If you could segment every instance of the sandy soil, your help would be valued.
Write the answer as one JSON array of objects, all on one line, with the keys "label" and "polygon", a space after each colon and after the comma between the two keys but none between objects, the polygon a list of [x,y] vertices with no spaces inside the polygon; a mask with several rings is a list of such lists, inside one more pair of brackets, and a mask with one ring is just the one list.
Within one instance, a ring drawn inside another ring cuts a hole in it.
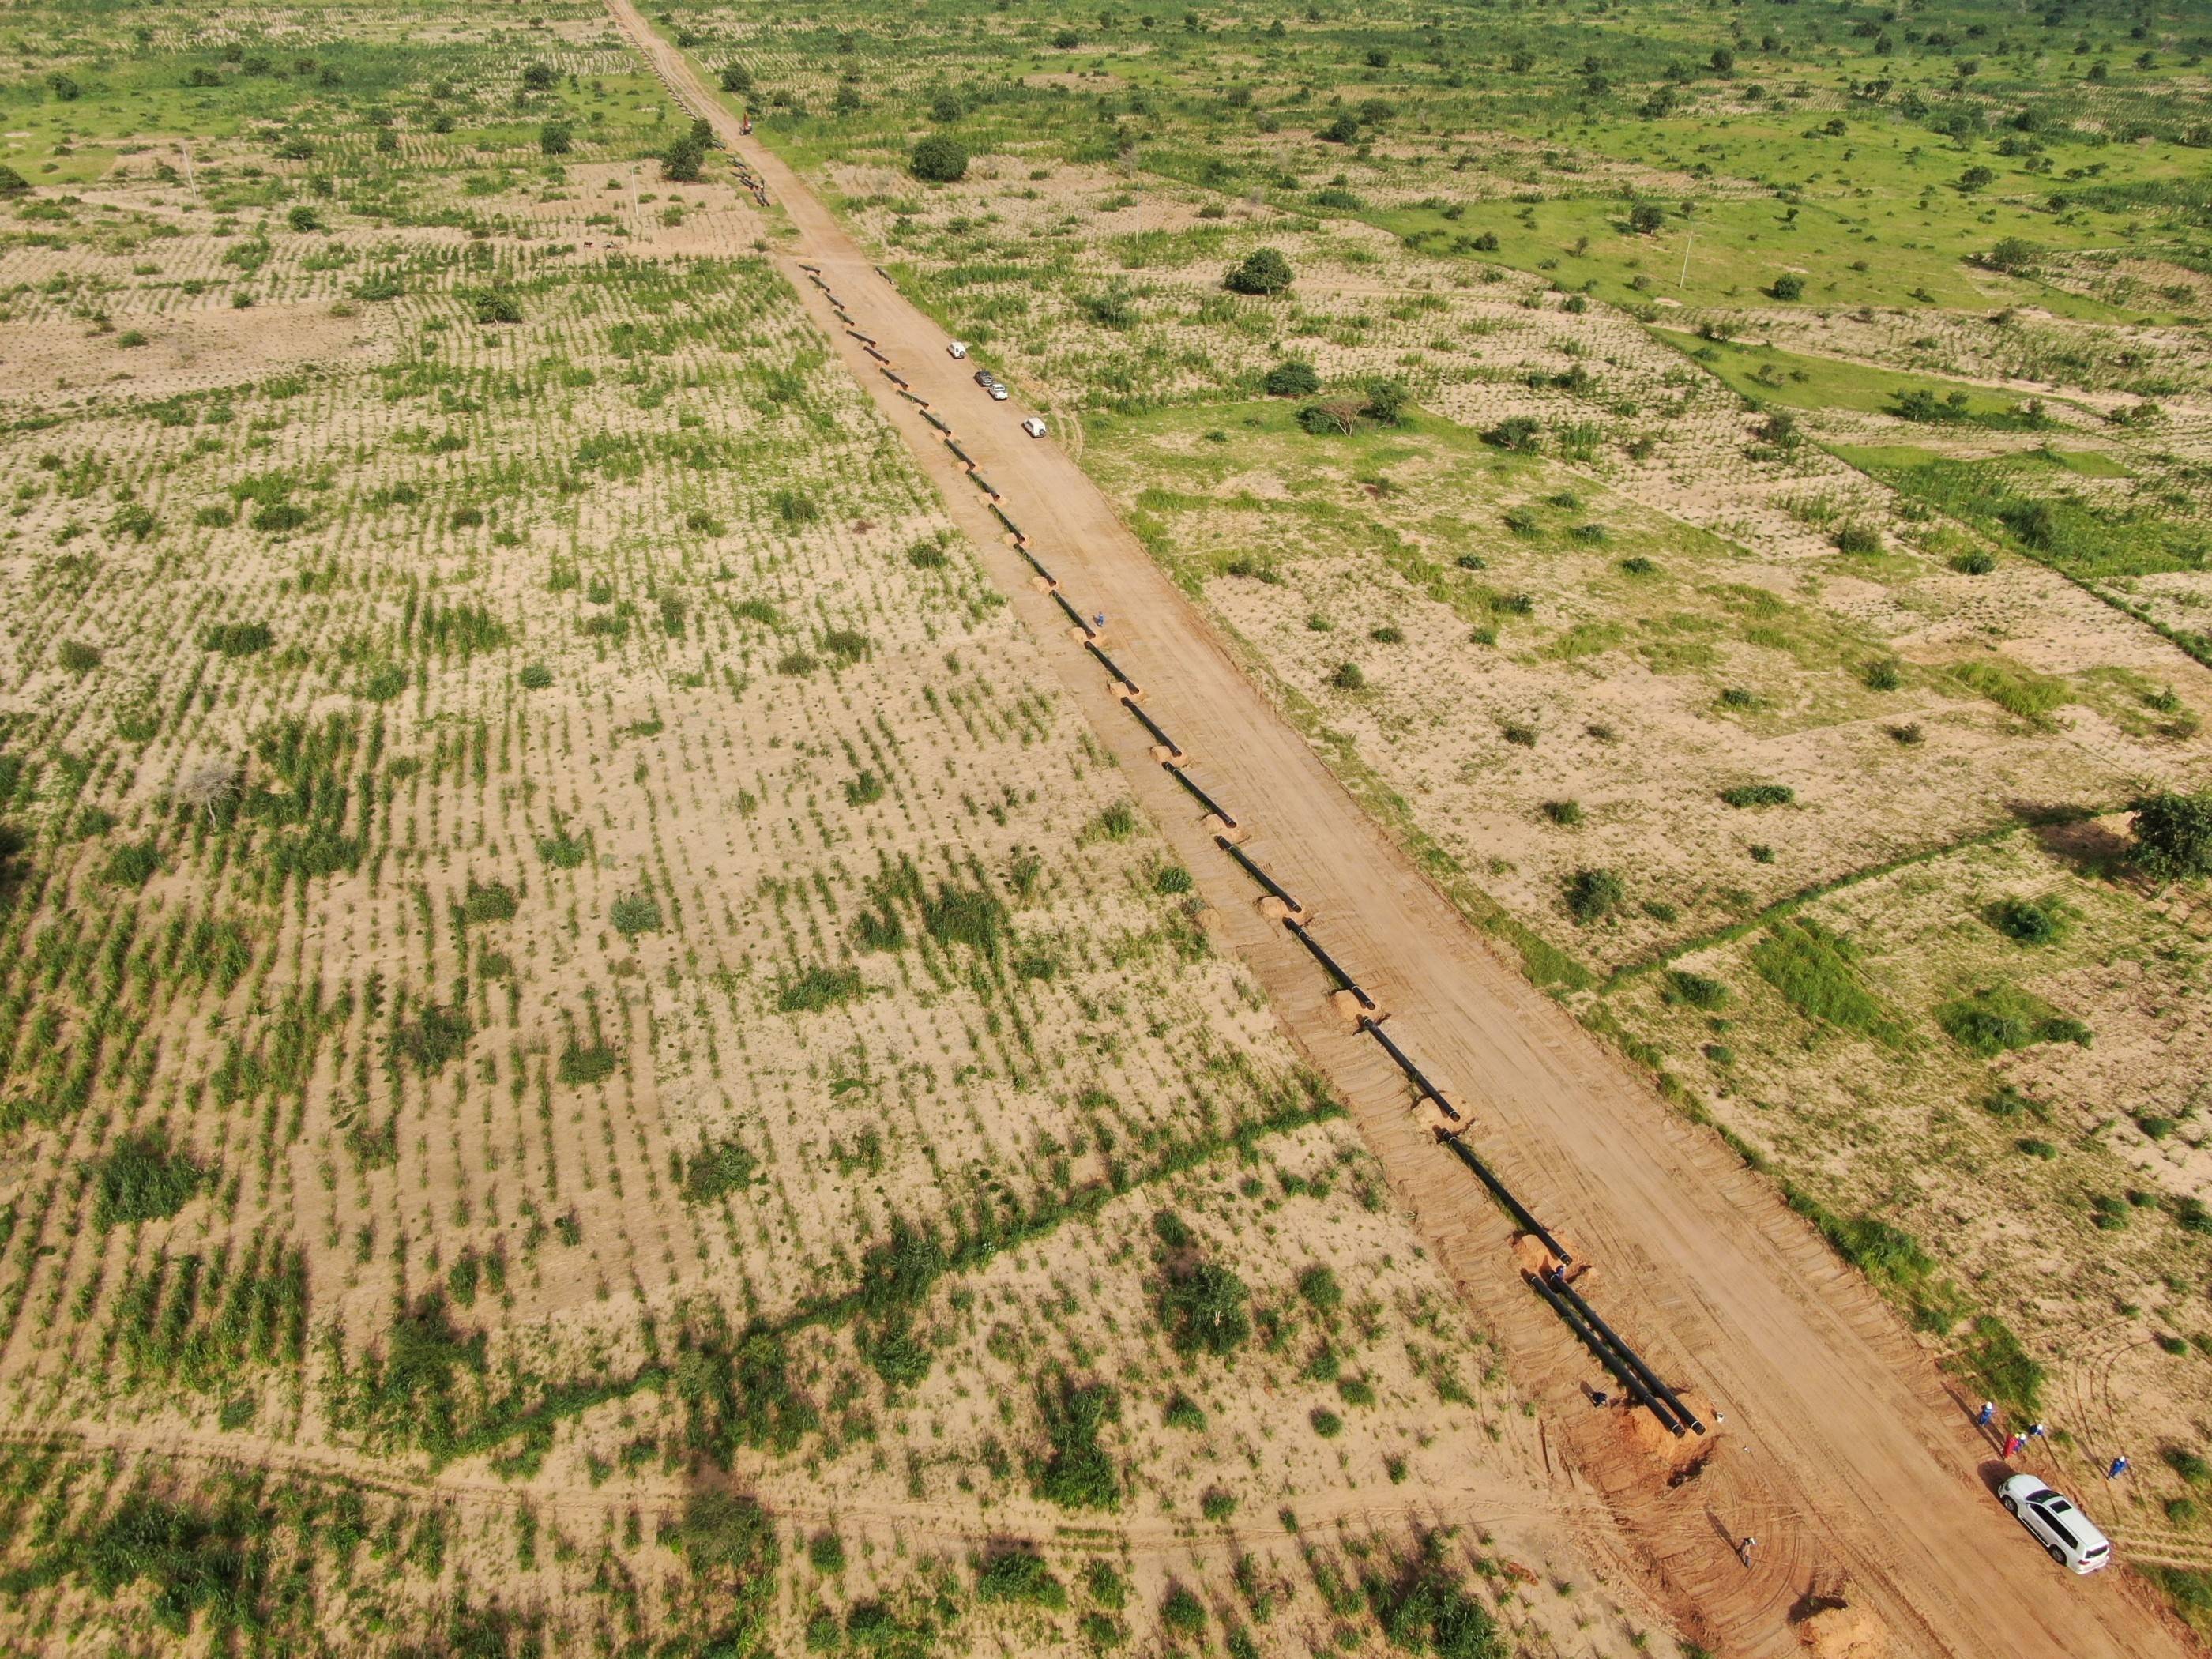
[{"label": "sandy soil", "polygon": [[[1789,1614],[1812,1583],[1843,1581],[1907,1651],[1965,1655],[2179,1653],[2183,1641],[2137,1583],[2062,1581],[1989,1498],[1990,1458],[1893,1316],[1711,1137],[1682,1121],[1470,934],[1443,900],[1408,869],[1298,737],[1265,704],[1072,460],[1013,429],[1022,406],[982,404],[931,324],[872,272],[869,260],[775,156],[750,141],[625,0],[609,0],[615,15],[684,97],[762,173],[797,231],[793,254],[814,264],[920,394],[946,410],[1037,550],[1086,608],[1109,609],[1108,649],[1149,693],[1146,708],[1199,762],[1198,776],[1255,831],[1247,848],[1322,918],[1316,930],[1393,1014],[1392,1032],[1477,1115],[1472,1136],[1535,1207],[1588,1242],[1607,1307],[1663,1369],[1694,1378],[1728,1416],[1723,1451],[1697,1481],[1670,1490],[1647,1467],[1569,1431],[1556,1437],[1578,1478],[1603,1489],[1630,1533],[1629,1562],[1652,1578],[1692,1632],[1733,1654],[1794,1651]],[[1148,737],[1126,718],[1009,552],[993,562],[1043,647],[1220,909],[1222,931],[1268,984],[1293,1031],[1351,1096],[1363,1131],[1437,1251],[1556,1412],[1571,1414],[1587,1364],[1510,1269],[1504,1225],[1475,1185],[1407,1112],[1401,1080],[1371,1043],[1345,1030],[1302,952],[1250,907],[1250,890],[1209,844],[1191,803],[1147,758]],[[945,489],[956,519],[986,539],[997,530],[965,478],[854,343],[837,333],[845,356]],[[1764,1545],[1747,1571],[1729,1547],[1747,1531]],[[827,302],[803,286],[809,305],[835,330]]]}]

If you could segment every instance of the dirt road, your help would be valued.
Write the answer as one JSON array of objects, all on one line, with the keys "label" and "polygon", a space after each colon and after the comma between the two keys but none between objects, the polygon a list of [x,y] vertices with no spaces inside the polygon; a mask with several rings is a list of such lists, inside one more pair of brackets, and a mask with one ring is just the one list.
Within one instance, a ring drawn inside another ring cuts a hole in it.
[{"label": "dirt road", "polygon": [[[1296,1037],[1344,1091],[1366,1139],[1465,1294],[1504,1343],[1516,1376],[1554,1412],[1551,1444],[1610,1500],[1623,1529],[1585,1540],[1645,1580],[1699,1642],[1733,1656],[1797,1652],[1789,1619],[1809,1595],[1842,1593],[1885,1621],[1899,1654],[2155,1657],[2191,1650],[2186,1638],[2130,1574],[2075,1580],[2057,1571],[1990,1496],[1994,1456],[1893,1314],[1709,1133],[1689,1124],[1485,944],[1407,861],[1252,684],[1069,457],[1020,433],[1021,404],[992,404],[945,351],[943,333],[874,270],[866,255],[775,155],[748,137],[682,55],[651,31],[629,0],[607,0],[614,16],[683,100],[757,171],[796,231],[795,258],[814,266],[915,392],[945,416],[1081,612],[1107,611],[1106,649],[1147,693],[1144,707],[1194,758],[1194,776],[1254,831],[1246,849],[1319,915],[1315,932],[1390,1012],[1389,1030],[1474,1117],[1468,1140],[1595,1266],[1589,1292],[1669,1378],[1694,1383],[1725,1415],[1718,1451],[1700,1477],[1673,1490],[1580,1399],[1590,1362],[1514,1273],[1504,1218],[1413,1113],[1401,1078],[1326,1001],[1328,986],[1200,825],[1200,809],[1151,758],[1151,738],[1114,702],[1101,669],[1079,648],[944,446],[794,270],[799,294],[980,544],[1052,663],[1218,912],[1218,936],[1254,965]],[[1761,1540],[1749,1570],[1732,1549],[1744,1534]]]}]

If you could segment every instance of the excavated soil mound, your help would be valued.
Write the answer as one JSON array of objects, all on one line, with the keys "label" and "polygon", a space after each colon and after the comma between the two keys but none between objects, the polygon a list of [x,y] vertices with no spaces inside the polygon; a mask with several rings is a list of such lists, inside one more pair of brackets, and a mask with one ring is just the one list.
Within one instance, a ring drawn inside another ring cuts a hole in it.
[{"label": "excavated soil mound", "polygon": [[1800,1639],[1813,1659],[1887,1659],[1892,1650],[1887,1629],[1872,1612],[1859,1607],[1846,1606],[1826,1608],[1805,1619],[1799,1626]]}]

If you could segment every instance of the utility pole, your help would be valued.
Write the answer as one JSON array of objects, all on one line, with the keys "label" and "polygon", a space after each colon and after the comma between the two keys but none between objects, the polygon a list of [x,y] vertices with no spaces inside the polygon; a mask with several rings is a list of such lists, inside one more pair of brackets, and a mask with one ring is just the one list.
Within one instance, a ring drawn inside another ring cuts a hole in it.
[{"label": "utility pole", "polygon": [[1694,228],[1687,232],[1680,276],[1678,280],[1678,289],[1686,289],[1687,270],[1692,250],[1694,243]]}]

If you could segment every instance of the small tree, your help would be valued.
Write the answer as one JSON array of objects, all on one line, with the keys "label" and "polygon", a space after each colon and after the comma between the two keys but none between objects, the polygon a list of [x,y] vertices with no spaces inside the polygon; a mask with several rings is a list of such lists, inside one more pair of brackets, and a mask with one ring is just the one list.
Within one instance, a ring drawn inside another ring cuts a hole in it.
[{"label": "small tree", "polygon": [[1320,380],[1312,365],[1301,360],[1290,360],[1276,365],[1267,372],[1263,380],[1263,388],[1269,395],[1287,397],[1309,395],[1319,390]]},{"label": "small tree", "polygon": [[28,180],[13,167],[0,164],[0,198],[21,196],[29,192],[32,187]]},{"label": "small tree", "polygon": [[1357,142],[1358,136],[1358,122],[1349,114],[1340,115],[1317,131],[1316,137],[1325,142],[1344,144],[1350,144]]},{"label": "small tree", "polygon": [[1656,203],[1641,202],[1632,206],[1628,221],[1631,230],[1638,234],[1654,234],[1662,228],[1665,222],[1664,210]]},{"label": "small tree", "polygon": [[1772,298],[1784,301],[1796,301],[1802,297],[1804,287],[1803,276],[1795,272],[1784,272],[1775,278],[1768,291]]},{"label": "small tree", "polygon": [[2132,805],[2135,861],[2144,872],[2159,881],[2212,875],[2212,789],[2188,794],[2168,791],[2141,798]]},{"label": "small tree", "polygon": [[555,83],[555,72],[550,66],[541,63],[533,63],[524,69],[521,78],[524,88],[531,91],[543,91],[550,89]]},{"label": "small tree", "polygon": [[1362,414],[1381,424],[1394,426],[1401,423],[1411,396],[1401,382],[1390,379],[1382,379],[1369,383],[1367,401],[1361,410]]},{"label": "small tree", "polygon": [[931,134],[916,143],[910,157],[909,170],[915,178],[926,182],[951,183],[963,179],[969,160],[968,150],[954,138],[945,134]]},{"label": "small tree", "polygon": [[567,122],[546,122],[541,128],[539,140],[541,152],[550,157],[569,154],[573,149],[573,129]]},{"label": "small tree", "polygon": [[750,93],[754,88],[753,77],[742,63],[732,60],[722,66],[720,74],[720,85],[725,92],[741,94]]},{"label": "small tree", "polygon": [[1224,286],[1236,293],[1272,297],[1286,290],[1294,281],[1294,274],[1284,254],[1271,246],[1255,249],[1240,264],[1233,267],[1224,275]]}]

